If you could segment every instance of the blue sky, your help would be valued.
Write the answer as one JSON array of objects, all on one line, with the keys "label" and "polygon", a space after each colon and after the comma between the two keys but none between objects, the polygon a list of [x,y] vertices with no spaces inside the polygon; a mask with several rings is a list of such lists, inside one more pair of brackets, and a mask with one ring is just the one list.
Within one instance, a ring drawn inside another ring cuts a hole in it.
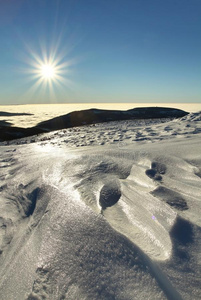
[{"label": "blue sky", "polygon": [[[43,103],[63,102],[69,103],[84,102],[201,102],[201,0],[76,0],[0,0],[0,104]],[[46,55],[48,60],[56,47],[54,59],[60,58],[58,65],[65,64],[65,72],[61,74],[63,84],[52,81],[47,85],[41,80],[41,86],[37,87],[37,81],[41,79],[39,71],[33,63],[36,57],[40,58],[41,65]],[[33,78],[34,73],[38,72],[38,79]]]}]

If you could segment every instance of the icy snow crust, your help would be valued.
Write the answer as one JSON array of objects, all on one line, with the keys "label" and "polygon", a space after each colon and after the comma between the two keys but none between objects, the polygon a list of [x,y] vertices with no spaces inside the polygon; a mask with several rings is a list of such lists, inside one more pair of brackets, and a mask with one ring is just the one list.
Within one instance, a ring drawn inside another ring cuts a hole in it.
[{"label": "icy snow crust", "polygon": [[0,300],[66,299],[71,300],[105,299],[126,300],[201,299],[201,220],[200,216],[201,200],[201,113],[189,115],[178,120],[158,122],[150,120],[135,122],[130,121],[112,122],[58,131],[11,142],[10,146],[1,144],[0,175]]}]

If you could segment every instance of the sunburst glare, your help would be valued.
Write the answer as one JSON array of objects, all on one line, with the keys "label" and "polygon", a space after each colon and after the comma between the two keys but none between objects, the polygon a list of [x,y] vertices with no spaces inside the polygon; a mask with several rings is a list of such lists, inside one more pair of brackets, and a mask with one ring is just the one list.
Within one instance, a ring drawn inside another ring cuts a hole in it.
[{"label": "sunburst glare", "polygon": [[47,64],[43,64],[41,67],[41,68],[40,72],[42,77],[47,80],[54,80],[54,79],[56,75],[56,68],[52,65],[49,63]]},{"label": "sunburst glare", "polygon": [[26,64],[30,66],[24,70],[27,77],[32,83],[30,89],[26,92],[30,95],[33,95],[40,90],[43,94],[44,97],[47,90],[48,94],[52,98],[56,99],[55,91],[56,87],[59,92],[67,88],[72,88],[73,82],[69,79],[71,70],[70,67],[77,62],[75,59],[67,59],[65,54],[69,51],[64,51],[59,54],[57,53],[58,45],[53,50],[53,48],[48,51],[43,47],[41,47],[41,55],[39,55],[27,45],[26,46],[29,55],[26,59]]}]

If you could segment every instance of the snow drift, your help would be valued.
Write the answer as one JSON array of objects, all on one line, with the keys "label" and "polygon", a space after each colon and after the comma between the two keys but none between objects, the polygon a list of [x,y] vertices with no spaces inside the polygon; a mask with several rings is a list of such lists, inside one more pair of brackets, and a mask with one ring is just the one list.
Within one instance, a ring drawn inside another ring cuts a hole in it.
[{"label": "snow drift", "polygon": [[39,299],[117,299],[121,300],[134,299],[167,299],[171,300],[186,299],[200,299],[201,291],[200,285],[201,271],[201,223],[200,214],[201,204],[200,200],[201,190],[201,113],[186,116],[176,120],[164,122],[150,120],[113,122],[65,129],[19,140],[13,141],[8,145],[2,143],[1,147],[0,176],[1,180],[0,189],[0,299],[6,300]]}]

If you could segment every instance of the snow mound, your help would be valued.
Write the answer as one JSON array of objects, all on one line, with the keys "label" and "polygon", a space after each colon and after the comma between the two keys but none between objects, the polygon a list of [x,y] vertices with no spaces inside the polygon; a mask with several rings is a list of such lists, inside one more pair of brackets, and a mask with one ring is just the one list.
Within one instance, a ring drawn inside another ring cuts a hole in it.
[{"label": "snow mound", "polygon": [[4,300],[58,299],[98,299],[136,300],[153,299],[160,300],[199,299],[201,292],[200,284],[201,272],[201,225],[200,214],[201,204],[200,200],[201,190],[201,154],[200,123],[185,119],[176,121],[158,122],[140,120],[137,124],[130,121],[115,122],[58,131],[16,141],[12,141],[10,145],[1,144],[0,178],[0,298]]},{"label": "snow mound", "polygon": [[201,121],[201,111],[196,113],[191,113],[181,118],[180,120],[185,121]]}]

